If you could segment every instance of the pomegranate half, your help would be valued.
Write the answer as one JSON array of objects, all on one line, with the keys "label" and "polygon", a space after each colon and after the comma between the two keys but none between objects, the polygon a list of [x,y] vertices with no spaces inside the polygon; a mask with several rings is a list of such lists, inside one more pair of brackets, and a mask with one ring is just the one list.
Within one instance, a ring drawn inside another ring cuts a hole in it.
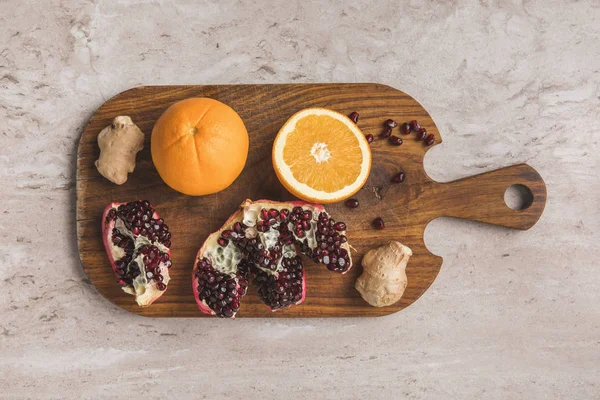
[{"label": "pomegranate half", "polygon": [[169,281],[171,235],[167,225],[154,209],[150,202],[140,200],[127,203],[111,203],[105,208],[102,219],[102,232],[104,244],[110,263],[120,285],[125,292],[134,295],[137,303],[142,307],[149,306],[166,291]]},{"label": "pomegranate half", "polygon": [[299,202],[276,202],[268,200],[251,201],[247,199],[218,231],[211,234],[203,244],[197,255],[192,275],[193,294],[201,312],[222,317],[234,317],[240,307],[241,299],[245,295],[250,279],[258,288],[259,298],[273,311],[302,303],[306,294],[306,276],[300,253],[310,257],[314,262],[324,264],[332,271],[345,273],[353,266],[345,233],[346,224],[333,220],[321,205]]}]

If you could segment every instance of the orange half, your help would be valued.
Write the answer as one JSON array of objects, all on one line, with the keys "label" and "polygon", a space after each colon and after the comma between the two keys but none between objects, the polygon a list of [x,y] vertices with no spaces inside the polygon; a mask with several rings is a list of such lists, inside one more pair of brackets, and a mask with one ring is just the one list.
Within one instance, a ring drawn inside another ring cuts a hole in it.
[{"label": "orange half", "polygon": [[272,154],[273,165],[278,178],[284,187],[294,195],[306,201],[321,203],[331,203],[343,200],[355,194],[365,183],[369,175],[371,166],[371,153],[369,144],[361,130],[347,116],[331,110],[320,108],[308,108],[295,113],[281,128],[274,142]]}]

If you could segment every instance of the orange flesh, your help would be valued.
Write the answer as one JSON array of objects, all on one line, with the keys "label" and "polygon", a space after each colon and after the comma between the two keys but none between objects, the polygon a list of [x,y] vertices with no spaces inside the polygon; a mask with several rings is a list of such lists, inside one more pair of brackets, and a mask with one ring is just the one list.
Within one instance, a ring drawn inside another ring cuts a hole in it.
[{"label": "orange flesh", "polygon": [[[309,186],[316,190],[328,192],[334,192],[340,190],[356,181],[361,171],[362,156],[357,139],[345,124],[327,115],[308,115],[297,122],[294,130],[289,133],[286,139],[286,144],[283,149],[283,160],[289,167],[296,180]],[[315,150],[323,158],[327,158],[326,151],[330,152],[328,160],[319,162],[310,152]],[[324,138],[318,132],[328,132]]]}]

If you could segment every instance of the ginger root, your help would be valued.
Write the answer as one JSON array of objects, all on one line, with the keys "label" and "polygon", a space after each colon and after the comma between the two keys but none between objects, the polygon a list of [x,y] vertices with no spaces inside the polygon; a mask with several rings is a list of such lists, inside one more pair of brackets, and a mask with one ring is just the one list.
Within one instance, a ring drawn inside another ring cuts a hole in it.
[{"label": "ginger root", "polygon": [[144,137],[143,133],[132,121],[130,117],[126,116],[117,116],[111,125],[103,129],[99,134],[97,140],[101,151],[99,159],[94,162],[100,174],[115,184],[120,185],[127,181],[128,174],[134,171],[136,160],[136,153],[143,149]]},{"label": "ginger root", "polygon": [[405,271],[408,261],[412,253],[411,249],[396,241],[392,241],[385,245],[367,252],[362,260],[363,272],[361,276],[356,280],[355,287],[365,301],[371,305],[377,307],[389,306],[399,301],[403,294],[407,285],[407,277]]}]

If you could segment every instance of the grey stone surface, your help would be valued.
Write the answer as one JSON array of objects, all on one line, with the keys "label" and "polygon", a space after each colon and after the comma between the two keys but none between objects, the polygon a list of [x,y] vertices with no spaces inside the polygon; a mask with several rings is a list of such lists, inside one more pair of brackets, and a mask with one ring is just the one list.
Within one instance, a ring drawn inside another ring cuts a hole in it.
[{"label": "grey stone surface", "polygon": [[[600,399],[600,266],[598,261],[600,214],[599,142],[600,136],[600,2],[593,0],[504,1],[480,0],[371,2],[313,1],[151,1],[0,0],[0,399],[227,398],[412,399]],[[199,320],[143,319],[113,307],[86,282],[77,254],[74,227],[74,164],[77,140],[89,117],[106,99],[130,87],[143,84],[323,82],[383,82],[410,93],[430,111],[445,140],[426,156],[427,171],[436,180],[445,181],[525,161],[541,172],[549,187],[546,211],[536,226],[526,233],[450,219],[434,220],[427,229],[426,241],[431,250],[445,258],[440,275],[425,296],[403,312],[380,319],[282,320]]]}]

